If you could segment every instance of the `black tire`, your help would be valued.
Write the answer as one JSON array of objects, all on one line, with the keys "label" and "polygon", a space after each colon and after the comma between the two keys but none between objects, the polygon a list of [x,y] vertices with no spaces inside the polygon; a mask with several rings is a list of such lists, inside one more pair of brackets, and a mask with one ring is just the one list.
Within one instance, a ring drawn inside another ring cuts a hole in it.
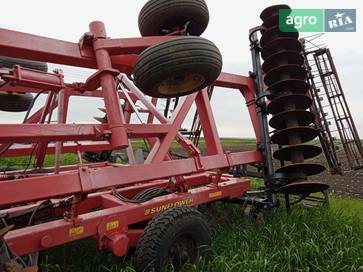
[{"label": "black tire", "polygon": [[138,19],[139,29],[142,36],[154,36],[163,35],[174,30],[172,29],[183,28],[186,23],[189,22],[187,29],[187,31],[190,35],[197,36],[201,35],[207,27],[209,20],[209,15],[208,8],[204,0],[149,0],[140,11]]},{"label": "black tire", "polygon": [[[7,93],[5,89],[4,92],[0,92],[0,111],[16,112],[20,112],[27,111],[33,99],[33,95],[30,93]],[[23,67],[41,71],[46,72],[48,71],[47,63],[32,61],[15,58],[0,56],[0,67],[4,67],[11,68],[15,65],[19,65]]]},{"label": "black tire", "polygon": [[136,251],[136,259],[137,271],[152,271],[156,272],[163,271],[166,265],[172,263],[175,271],[181,269],[186,263],[190,263],[194,264],[200,261],[200,258],[209,256],[211,249],[211,233],[207,221],[198,210],[187,207],[174,207],[158,215],[151,220],[146,227],[143,234],[140,239]]},{"label": "black tire", "polygon": [[102,151],[98,151],[94,152],[90,151],[85,151],[87,152],[82,153],[82,159],[83,159],[89,162],[101,162],[110,161],[112,151],[106,150]]},{"label": "black tire", "polygon": [[30,93],[12,93],[0,92],[0,111],[15,112],[20,112],[27,111],[33,99],[33,95]]},{"label": "black tire", "polygon": [[46,72],[48,71],[48,68],[47,63],[34,61],[26,60],[17,58],[13,58],[2,56],[0,56],[0,68],[1,66],[4,67],[11,68],[15,65],[19,65],[23,67],[41,71]]},{"label": "black tire", "polygon": [[137,59],[134,68],[134,77],[136,85],[146,94],[155,97],[160,97],[165,98],[183,96],[198,91],[214,82],[220,74],[222,67],[222,57],[218,49],[215,44],[208,40],[200,37],[183,36],[168,40],[160,43],[148,48],[141,53]]}]

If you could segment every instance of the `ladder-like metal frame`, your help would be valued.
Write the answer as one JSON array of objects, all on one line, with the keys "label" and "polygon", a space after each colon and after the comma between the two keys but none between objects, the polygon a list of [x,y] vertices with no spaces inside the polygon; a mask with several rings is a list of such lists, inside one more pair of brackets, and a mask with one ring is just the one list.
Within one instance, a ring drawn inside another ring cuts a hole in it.
[{"label": "ladder-like metal frame", "polygon": [[321,131],[319,138],[321,143],[330,168],[333,174],[343,174],[344,171],[353,170],[357,170],[363,168],[363,150],[361,142],[345,97],[343,89],[329,48],[320,48],[316,50],[304,52],[307,67],[309,72],[308,79],[310,86],[310,94],[314,101],[311,110],[317,114],[316,124],[320,127]]}]

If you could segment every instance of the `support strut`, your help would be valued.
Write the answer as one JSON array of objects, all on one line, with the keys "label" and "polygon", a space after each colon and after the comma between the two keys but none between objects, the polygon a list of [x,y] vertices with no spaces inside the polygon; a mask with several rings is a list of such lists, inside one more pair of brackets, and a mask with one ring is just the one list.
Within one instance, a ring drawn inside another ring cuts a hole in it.
[{"label": "support strut", "polygon": [[261,72],[260,49],[258,42],[257,31],[259,31],[261,27],[257,27],[250,30],[249,39],[250,37],[250,46],[253,68],[253,73],[252,75],[254,78],[256,88],[256,109],[258,116],[260,126],[261,140],[259,144],[259,148],[261,151],[263,159],[263,170],[265,186],[266,190],[266,194],[268,206],[273,206],[275,201],[273,195],[275,184],[278,180],[274,178],[275,175],[273,166],[269,131],[266,108],[266,102],[265,104],[266,97],[264,92],[263,75]]}]

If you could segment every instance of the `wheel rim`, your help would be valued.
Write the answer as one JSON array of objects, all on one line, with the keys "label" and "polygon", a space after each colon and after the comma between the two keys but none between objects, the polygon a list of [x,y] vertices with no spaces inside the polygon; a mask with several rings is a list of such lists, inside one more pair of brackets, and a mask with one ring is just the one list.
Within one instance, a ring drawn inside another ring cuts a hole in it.
[{"label": "wheel rim", "polygon": [[171,95],[181,95],[185,93],[189,92],[201,86],[205,81],[205,77],[200,74],[194,73],[185,73],[187,74],[178,75],[168,78],[164,80],[159,84],[158,88],[158,92],[161,94],[170,96]]},{"label": "wheel rim", "polygon": [[168,258],[166,261],[167,265],[173,265],[173,269],[179,269],[183,267],[186,263],[195,264],[199,257],[199,251],[195,241],[189,234],[185,234],[176,238],[172,244],[169,250],[168,254]]}]

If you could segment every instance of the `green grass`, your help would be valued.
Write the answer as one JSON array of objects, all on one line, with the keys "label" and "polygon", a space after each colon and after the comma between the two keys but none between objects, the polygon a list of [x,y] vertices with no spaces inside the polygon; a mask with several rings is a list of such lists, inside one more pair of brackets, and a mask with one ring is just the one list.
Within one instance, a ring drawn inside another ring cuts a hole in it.
[{"label": "green grass", "polygon": [[[213,253],[209,263],[195,267],[191,271],[282,271],[363,271],[363,202],[355,199],[347,198],[339,198],[332,196],[330,200],[331,204],[330,208],[322,207],[307,208],[299,207],[294,207],[291,214],[287,214],[284,207],[265,212],[263,217],[255,222],[244,216],[243,207],[230,204],[216,203],[208,213],[213,231]],[[49,272],[58,271],[110,271],[114,272],[129,271],[134,271],[134,262],[132,253],[125,257],[118,258],[107,252],[99,252],[93,240],[87,240],[58,247],[45,252],[42,265],[43,271]],[[262,185],[261,181],[253,180],[252,185],[255,189]]]},{"label": "green grass", "polygon": [[[228,138],[221,138],[220,141],[222,145],[226,146],[230,146],[248,144],[256,144],[256,139],[248,139]],[[132,143],[133,148],[145,148],[145,144],[143,140],[133,140]],[[204,138],[201,138],[198,146],[201,148],[205,148],[205,142]],[[179,146],[179,144],[175,141],[174,141],[171,146],[171,148],[178,148]]]},{"label": "green grass", "polygon": [[[238,208],[234,212],[234,218],[227,224],[220,227],[219,234],[214,238],[215,250],[215,257],[208,267],[210,271],[357,271],[359,267],[363,265],[363,217],[362,213],[363,203],[353,200],[340,200],[334,199],[330,209],[320,207],[312,209],[295,208],[289,216],[283,209],[275,209],[267,214],[263,223],[254,225],[247,221],[238,221]],[[347,203],[351,208],[345,208]]]},{"label": "green grass", "polygon": [[[203,266],[197,267],[191,271],[321,271],[363,271],[363,202],[352,199],[331,198],[331,208],[317,207],[311,209],[295,207],[291,214],[287,214],[284,208],[275,209],[264,214],[263,220],[254,222],[244,217],[242,207],[229,205],[217,204],[213,212],[214,219],[212,225],[214,230],[213,253],[210,262]],[[62,246],[45,252],[42,265],[43,271],[133,271],[133,255],[121,258],[114,257],[109,252],[98,252],[94,241],[88,240]]]},{"label": "green grass", "polygon": [[[33,162],[34,162],[34,158],[33,157],[30,161],[29,157],[11,157],[7,158],[4,158],[0,159],[0,168],[2,169],[10,167],[13,167],[19,169],[23,169],[27,167],[28,165],[28,168],[32,168]],[[61,157],[61,164],[64,165],[68,165],[77,164],[78,162],[77,156],[74,154],[63,154]],[[44,162],[44,167],[49,167],[54,166],[55,160],[55,156],[53,155],[47,155]]]},{"label": "green grass", "polygon": [[[241,206],[227,205],[220,203],[215,204],[213,210],[211,224],[213,228],[213,252],[209,262],[201,266],[196,267],[190,271],[307,271],[358,271],[363,272],[363,202],[355,199],[331,197],[331,208],[317,207],[310,209],[299,207],[294,207],[291,214],[287,214],[283,207],[265,212],[262,220],[255,222],[245,217]],[[122,272],[133,271],[134,262],[132,252],[127,256],[119,258],[105,251],[98,251],[95,240],[89,239],[57,247],[43,252],[41,262],[42,271],[46,272],[61,271],[92,271],[99,272],[103,271]],[[22,158],[8,158],[0,160],[0,168],[15,165],[22,169],[29,161],[28,157]],[[227,145],[255,144],[255,140],[222,139],[222,144]],[[62,164],[74,164],[78,162],[75,155],[67,154],[62,156]],[[52,166],[54,162],[54,156],[47,156],[45,166]],[[143,147],[143,141],[136,141],[132,143],[134,147]],[[254,188],[261,186],[261,182],[254,179],[252,183]],[[204,145],[203,139],[200,146]]]},{"label": "green grass", "polygon": [[[14,167],[18,169],[23,169],[27,167],[30,168],[32,167],[33,159],[29,160],[29,157],[25,157],[3,158],[0,159],[0,169],[2,169],[10,167]],[[229,146],[249,144],[256,144],[256,139],[241,139],[225,138],[221,138],[221,144],[225,146]],[[77,156],[74,154],[63,154],[61,158],[61,164],[64,165],[77,164],[78,162]],[[54,155],[47,155],[45,159],[44,167],[49,167],[54,166]],[[143,140],[133,140],[132,143],[133,148],[145,148],[145,144]],[[199,148],[205,148],[205,142],[204,138],[200,138]],[[174,149],[179,147],[179,144],[177,142],[173,142],[171,148]]]}]

